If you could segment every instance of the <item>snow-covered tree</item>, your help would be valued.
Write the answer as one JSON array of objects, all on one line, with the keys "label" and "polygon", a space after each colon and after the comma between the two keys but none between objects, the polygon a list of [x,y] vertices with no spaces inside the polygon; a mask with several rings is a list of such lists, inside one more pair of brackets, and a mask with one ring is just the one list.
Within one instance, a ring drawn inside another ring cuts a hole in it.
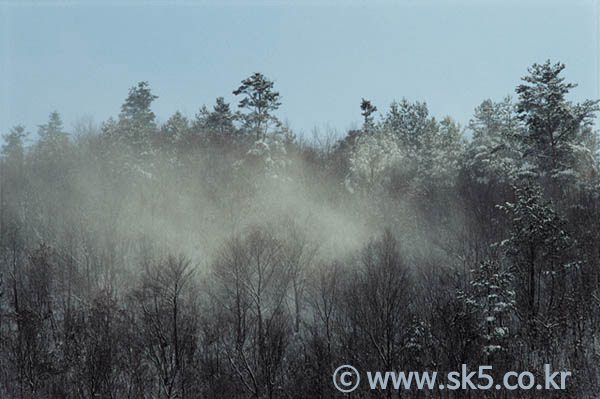
[{"label": "snow-covered tree", "polygon": [[392,168],[399,166],[403,159],[403,153],[395,136],[389,130],[378,128],[370,134],[361,133],[355,141],[354,147],[349,157],[350,173],[346,181],[347,188],[353,191],[357,188],[362,188],[368,191],[375,190],[374,192],[381,189],[390,179]]},{"label": "snow-covered tree", "polygon": [[63,124],[59,113],[55,111],[49,115],[48,121],[46,124],[40,125],[38,130],[39,140],[37,143],[37,150],[50,157],[55,156],[59,156],[61,152],[65,149],[69,142],[69,135],[64,131]]},{"label": "snow-covered tree", "polygon": [[155,124],[155,115],[151,110],[151,103],[159,97],[152,94],[149,85],[147,81],[141,81],[135,86],[130,88],[128,96],[123,104],[122,103],[120,118],[126,120],[133,121],[143,126],[149,126]]},{"label": "snow-covered tree", "polygon": [[404,98],[402,101],[392,103],[388,112],[385,116],[382,123],[385,128],[392,132],[404,154],[405,160],[403,169],[400,175],[403,180],[410,181],[414,192],[427,193],[433,188],[446,187],[454,182],[459,170],[459,160],[465,145],[460,127],[448,116],[439,123],[434,118],[429,116],[427,104],[418,102],[410,103]]},{"label": "snow-covered tree", "polygon": [[349,175],[346,181],[347,187],[353,190],[359,187],[369,190],[385,188],[398,194],[424,194],[434,189],[451,186],[458,175],[459,163],[465,144],[460,127],[449,117],[444,119],[439,123],[429,117],[426,105],[421,103],[410,104],[405,100],[400,103],[394,102],[381,122],[376,124],[367,120],[364,127],[354,138],[349,157]]},{"label": "snow-covered tree", "polygon": [[245,163],[256,167],[261,170],[263,175],[270,178],[286,178],[286,170],[291,164],[286,147],[286,142],[289,138],[289,132],[279,130],[268,134],[261,140],[257,140],[248,151],[244,160],[237,162],[235,166],[240,167]]},{"label": "snow-covered tree", "polygon": [[459,291],[458,297],[463,300],[470,312],[474,312],[480,321],[479,326],[481,336],[483,340],[483,353],[487,356],[491,356],[496,353],[505,351],[510,344],[510,324],[512,315],[515,309],[516,294],[513,285],[514,276],[507,267],[503,267],[499,261],[489,259],[480,263],[472,272],[472,276],[468,291]]},{"label": "snow-covered tree", "polygon": [[411,103],[403,98],[400,102],[394,101],[391,105],[383,120],[383,125],[397,136],[403,148],[418,151],[430,141],[432,136],[437,129],[437,123],[434,118],[430,117],[426,103],[420,102]]},{"label": "snow-covered tree", "polygon": [[427,191],[434,189],[448,188],[454,185],[460,166],[460,160],[464,151],[465,141],[459,125],[450,117],[446,117],[439,123],[439,128],[434,131],[420,151],[413,153],[417,161],[416,163],[418,168],[416,185],[421,186]]},{"label": "snow-covered tree", "polygon": [[534,64],[528,69],[529,75],[522,78],[526,83],[520,85],[515,89],[519,96],[518,111],[519,117],[523,122],[527,129],[520,138],[524,146],[524,154],[536,167],[539,174],[543,177],[551,177],[553,186],[563,178],[580,178],[581,173],[574,169],[576,159],[580,156],[583,149],[582,143],[584,138],[582,134],[586,132],[585,128],[590,126],[598,109],[598,101],[587,100],[580,104],[574,104],[566,99],[566,95],[578,85],[571,83],[564,83],[565,78],[560,75],[566,66],[561,63],[552,64],[549,60],[542,64]]},{"label": "snow-covered tree", "polygon": [[561,320],[561,313],[566,305],[565,298],[570,270],[579,265],[573,249],[575,242],[567,230],[566,222],[553,208],[551,203],[543,200],[541,187],[533,184],[526,184],[515,188],[515,202],[508,202],[498,207],[506,212],[512,223],[511,236],[500,243],[510,261],[515,277],[517,308],[520,318],[527,321],[530,332],[538,331],[542,327],[548,327]]},{"label": "snow-covered tree", "polygon": [[152,151],[152,143],[156,129],[155,115],[151,109],[151,103],[159,97],[153,95],[147,81],[141,81],[135,86],[130,88],[128,96],[121,107],[121,112],[119,116],[119,124],[120,136],[122,136],[125,144],[129,146],[137,155],[146,156]]},{"label": "snow-covered tree", "polygon": [[22,162],[24,155],[25,151],[24,144],[24,140],[28,134],[25,130],[24,126],[18,125],[11,129],[9,133],[2,136],[4,140],[4,144],[2,146],[2,155],[10,159],[16,160],[18,163]]},{"label": "snow-covered tree", "polygon": [[226,103],[223,97],[218,97],[212,111],[205,106],[202,107],[193,123],[193,130],[197,133],[201,133],[208,142],[214,144],[218,144],[231,143],[231,141],[239,132],[234,123],[236,119],[241,116],[232,112],[230,108],[230,104]]},{"label": "snow-covered tree", "polygon": [[475,110],[474,116],[469,123],[468,128],[472,133],[472,141],[465,152],[464,161],[464,169],[468,174],[471,181],[484,185],[488,185],[492,183],[509,184],[515,183],[519,177],[519,172],[523,164],[520,145],[516,137],[522,133],[522,127],[517,117],[515,106],[512,102],[510,97],[505,97],[501,102],[494,102],[488,99],[482,102]]},{"label": "snow-covered tree", "polygon": [[189,123],[186,117],[185,117],[178,111],[170,117],[165,124],[161,126],[160,133],[160,141],[164,150],[171,158],[172,162],[176,161],[175,156],[184,150],[187,145],[189,132]]}]

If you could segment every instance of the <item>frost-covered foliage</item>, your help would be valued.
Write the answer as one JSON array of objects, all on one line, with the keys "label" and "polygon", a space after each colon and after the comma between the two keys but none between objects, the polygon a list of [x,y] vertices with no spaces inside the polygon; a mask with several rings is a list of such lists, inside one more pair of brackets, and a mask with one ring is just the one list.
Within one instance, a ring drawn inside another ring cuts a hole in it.
[{"label": "frost-covered foliage", "polygon": [[393,102],[387,114],[375,125],[370,112],[366,117],[363,128],[355,139],[349,158],[350,173],[346,182],[347,187],[353,190],[360,189],[378,192],[383,189],[400,194],[420,195],[427,192],[434,187],[450,187],[458,176],[459,162],[465,143],[460,127],[449,117],[444,118],[440,124],[433,118],[428,116],[428,110],[424,103],[411,104],[404,100],[400,103]]},{"label": "frost-covered foliage", "polygon": [[503,101],[497,103],[487,99],[475,109],[474,117],[470,122],[468,127],[472,134],[472,140],[465,154],[464,160],[465,168],[471,178],[475,183],[484,185],[496,182],[503,184],[510,184],[516,182],[520,176],[519,172],[523,166],[522,153],[517,138],[523,131],[520,122],[517,117],[515,106],[511,101],[510,97],[506,97]]},{"label": "frost-covered foliage", "polygon": [[587,172],[580,169],[575,169],[578,157],[581,153],[581,145],[586,141],[585,136],[588,131],[596,112],[600,110],[598,106],[599,100],[587,100],[580,104],[574,104],[566,99],[566,94],[578,85],[564,82],[565,78],[560,75],[565,68],[564,64],[559,63],[553,64],[549,60],[542,64],[533,64],[528,70],[530,74],[522,79],[525,83],[517,87],[516,91],[519,96],[518,113],[526,128],[525,133],[519,136],[524,148],[524,154],[537,168],[538,173],[549,178],[558,183],[580,178]]},{"label": "frost-covered foliage", "polygon": [[568,231],[566,221],[553,209],[552,204],[542,199],[541,188],[532,183],[515,188],[516,201],[498,206],[508,214],[512,224],[511,236],[500,244],[512,263],[519,287],[518,309],[522,317],[526,317],[532,320],[557,321],[566,304],[554,298],[564,295],[566,276],[578,267],[579,261],[573,249],[575,243]]},{"label": "frost-covered foliage", "polygon": [[[132,88],[118,118],[105,120],[97,131],[69,132],[55,112],[39,130],[39,138],[29,145],[23,126],[4,135],[0,164],[0,398],[99,399],[341,398],[330,377],[340,364],[351,364],[360,370],[402,370],[454,371],[460,364],[493,366],[494,380],[508,370],[543,370],[543,364],[574,372],[566,391],[527,391],[528,397],[593,399],[599,390],[600,294],[600,186],[597,174],[599,138],[591,123],[592,108],[574,131],[566,121],[584,109],[559,101],[558,145],[556,169],[547,169],[551,149],[531,140],[541,131],[536,118],[549,102],[536,96],[555,92],[537,89],[538,84],[558,87],[553,68],[543,67],[525,91],[528,107],[516,112],[510,100],[482,102],[469,126],[470,142],[451,118],[434,119],[424,103],[396,102],[379,117],[374,104],[364,98],[361,104],[362,127],[342,137],[322,137],[311,143],[280,124],[275,112],[281,103],[273,83],[261,74],[251,75],[236,91],[243,99],[234,110],[220,96],[213,107],[202,106],[194,119],[179,112],[159,124],[150,108],[155,98],[145,81]],[[361,384],[355,397],[386,396]],[[405,390],[402,398],[430,397],[422,390]],[[506,390],[489,390],[486,398],[512,397]],[[464,398],[464,392],[445,390],[448,399]]]},{"label": "frost-covered foliage", "polygon": [[184,150],[185,144],[189,142],[190,126],[188,119],[179,112],[175,112],[160,129],[160,136],[161,142],[158,144],[164,147],[164,152],[170,152],[170,161],[174,163],[181,159],[181,154]]},{"label": "frost-covered foliage", "polygon": [[437,126],[435,119],[429,116],[429,112],[426,103],[417,102],[413,103],[408,102],[405,98],[400,102],[393,102],[388,111],[384,117],[383,124],[398,137],[402,146],[408,149],[419,150],[426,146],[431,140],[431,138],[435,133]]},{"label": "frost-covered foliage", "polygon": [[458,297],[463,300],[469,312],[473,312],[479,321],[480,333],[483,340],[483,352],[486,356],[490,356],[497,352],[506,351],[509,346],[511,335],[510,326],[516,303],[516,295],[513,285],[514,276],[508,269],[495,260],[485,260],[478,267],[471,271],[472,277],[470,284],[470,288],[467,292],[459,291]]},{"label": "frost-covered foliage", "polygon": [[185,117],[179,112],[177,112],[171,116],[163,126],[161,126],[161,134],[167,142],[166,145],[170,147],[175,147],[176,144],[181,142],[185,139],[189,129],[189,123],[186,117]]},{"label": "frost-covered foliage", "polygon": [[395,136],[389,131],[383,128],[379,128],[369,132],[362,132],[357,138],[349,158],[350,174],[346,183],[353,191],[355,187],[369,191],[373,190],[378,191],[382,189],[390,180],[392,169],[402,167],[403,153]]},{"label": "frost-covered foliage", "polygon": [[286,170],[291,165],[291,161],[288,156],[286,148],[286,142],[289,143],[290,137],[285,131],[278,131],[268,134],[265,139],[254,142],[253,146],[248,150],[246,159],[236,163],[236,167],[243,167],[244,163],[246,162],[260,169],[266,177],[276,179],[287,179]]},{"label": "frost-covered foliage", "polygon": [[68,147],[70,144],[68,134],[64,130],[62,121],[58,112],[54,111],[50,115],[47,123],[39,126],[38,133],[39,139],[36,145],[36,149],[41,156],[46,156],[47,158],[56,157],[60,157]]},{"label": "frost-covered foliage", "polygon": [[136,156],[143,158],[151,157],[155,149],[152,142],[157,128],[155,120],[155,115],[151,109],[151,105],[158,97],[152,93],[147,81],[143,81],[129,89],[129,94],[121,108],[121,112],[119,116],[119,128],[124,144],[128,145]]},{"label": "frost-covered foliage", "polygon": [[4,142],[2,146],[2,150],[1,154],[6,157],[10,159],[14,159],[17,164],[21,163],[23,161],[25,154],[25,146],[24,141],[28,134],[25,130],[24,126],[20,125],[13,127],[9,133],[2,135]]},{"label": "frost-covered foliage", "polygon": [[466,142],[463,136],[459,125],[454,122],[450,117],[446,117],[440,122],[439,127],[431,138],[431,143],[421,151],[414,154],[416,160],[412,162],[418,165],[417,181],[415,185],[425,187],[427,190],[445,188],[447,189],[455,185],[460,167],[460,160],[462,156]]}]

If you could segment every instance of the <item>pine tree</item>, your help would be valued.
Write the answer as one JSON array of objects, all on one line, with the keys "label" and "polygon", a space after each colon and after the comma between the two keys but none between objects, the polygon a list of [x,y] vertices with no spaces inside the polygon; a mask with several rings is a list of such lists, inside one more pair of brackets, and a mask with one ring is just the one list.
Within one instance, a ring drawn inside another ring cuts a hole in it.
[{"label": "pine tree", "polygon": [[130,88],[128,96],[123,104],[122,103],[120,118],[122,119],[134,121],[143,125],[153,125],[155,120],[155,115],[151,110],[151,103],[159,97],[152,94],[147,81],[141,81],[135,87]]},{"label": "pine tree", "polygon": [[2,136],[5,142],[2,147],[2,154],[10,160],[14,160],[20,163],[23,159],[25,150],[24,147],[24,140],[28,134],[25,130],[24,126],[18,125],[13,127],[9,133]]},{"label": "pine tree", "polygon": [[234,123],[235,119],[240,116],[233,113],[230,108],[230,104],[226,103],[223,97],[218,97],[212,111],[205,106],[202,107],[193,124],[192,128],[195,133],[200,135],[211,144],[219,144],[230,143],[238,132]]},{"label": "pine tree", "polygon": [[280,126],[280,121],[271,113],[278,109],[281,104],[279,92],[273,90],[274,83],[266,78],[262,73],[254,73],[252,76],[242,81],[240,86],[232,92],[235,95],[242,95],[244,96],[239,103],[238,107],[249,111],[241,116],[245,127],[251,133],[256,134],[256,142],[266,137],[270,125]]},{"label": "pine tree", "polygon": [[418,150],[428,141],[430,136],[437,130],[437,123],[434,118],[429,116],[429,112],[426,103],[417,102],[413,103],[409,103],[404,97],[401,102],[394,101],[391,105],[385,117],[383,122],[386,128],[393,132],[399,139],[404,148]]},{"label": "pine tree", "polygon": [[469,123],[468,128],[472,133],[472,141],[466,151],[463,163],[463,169],[468,174],[471,181],[486,185],[497,183],[516,183],[523,162],[522,157],[521,146],[517,138],[523,134],[522,125],[517,116],[515,107],[510,97],[505,97],[501,102],[494,102],[489,99],[482,102],[475,110],[473,118]]},{"label": "pine tree", "polygon": [[444,187],[448,188],[452,186],[458,174],[459,166],[459,161],[464,151],[465,143],[460,126],[451,117],[446,117],[439,123],[439,128],[418,154],[420,159],[419,163],[418,184],[423,185],[425,190],[438,190]]},{"label": "pine tree", "polygon": [[468,292],[459,291],[458,297],[466,303],[468,309],[479,317],[480,334],[483,339],[483,354],[489,357],[496,353],[506,351],[509,345],[511,317],[516,305],[515,298],[516,294],[513,287],[513,273],[497,261],[488,259],[480,263],[478,267],[472,270],[472,278],[470,282],[470,288]]},{"label": "pine tree", "polygon": [[156,131],[155,115],[151,110],[151,103],[159,97],[152,94],[147,81],[141,81],[135,86],[130,88],[128,96],[121,107],[121,112],[119,116],[119,128],[127,144],[133,148],[137,155],[146,154],[150,151],[153,137]]},{"label": "pine tree", "polygon": [[62,121],[60,115],[56,110],[49,115],[47,123],[39,126],[38,131],[39,138],[35,149],[39,156],[50,159],[53,158],[58,161],[58,159],[69,144],[69,135],[64,130]]},{"label": "pine tree", "polygon": [[498,207],[507,213],[512,223],[511,236],[501,243],[512,265],[516,279],[517,297],[517,310],[521,319],[525,320],[529,332],[535,336],[541,325],[548,327],[561,320],[561,313],[566,305],[565,300],[569,271],[578,265],[577,258],[573,250],[575,242],[567,230],[566,222],[553,208],[551,203],[543,200],[541,187],[529,183],[515,188],[516,202],[508,202]]},{"label": "pine tree", "polygon": [[189,123],[186,117],[185,117],[177,110],[167,121],[161,128],[161,142],[166,152],[172,155],[176,154],[185,147],[189,132]]},{"label": "pine tree", "polygon": [[206,121],[208,129],[212,130],[222,136],[228,134],[233,134],[235,130],[233,122],[236,116],[230,111],[230,104],[226,103],[223,97],[218,97],[212,111],[208,116]]},{"label": "pine tree", "polygon": [[582,129],[591,125],[593,119],[598,109],[598,101],[587,100],[580,104],[573,104],[566,99],[566,95],[578,85],[571,83],[564,83],[565,78],[560,75],[566,66],[560,63],[552,64],[549,60],[542,64],[534,64],[528,69],[529,75],[522,78],[526,83],[518,86],[515,90],[519,96],[518,111],[519,117],[524,123],[528,130],[520,137],[525,149],[524,155],[530,159],[537,167],[539,175],[551,177],[554,186],[557,179],[561,173],[570,173],[574,163],[573,155],[574,147],[582,143]]},{"label": "pine tree", "polygon": [[372,104],[369,100],[362,98],[361,104],[360,109],[361,107],[361,115],[364,117],[363,128],[364,131],[371,131],[374,127],[374,118],[372,114],[377,111],[377,107]]}]

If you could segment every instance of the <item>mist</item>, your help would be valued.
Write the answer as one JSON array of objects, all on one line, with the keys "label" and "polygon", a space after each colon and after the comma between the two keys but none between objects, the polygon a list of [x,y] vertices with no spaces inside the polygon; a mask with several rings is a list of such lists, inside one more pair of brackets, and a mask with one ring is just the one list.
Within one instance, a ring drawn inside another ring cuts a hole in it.
[{"label": "mist", "polygon": [[[563,391],[484,391],[484,397],[595,397],[600,382],[600,252],[600,187],[598,135],[594,123],[598,101],[571,102],[569,91],[575,88],[562,79],[563,64],[546,61],[529,67],[513,98],[483,99],[465,127],[449,116],[434,117],[424,102],[400,98],[390,104],[376,104],[376,99],[356,98],[356,113],[362,124],[338,137],[317,131],[313,139],[298,135],[275,115],[285,103],[274,82],[258,71],[232,84],[233,105],[219,97],[188,119],[179,111],[160,124],[151,107],[159,95],[143,80],[125,91],[119,114],[96,125],[84,120],[68,132],[57,110],[34,133],[21,124],[5,133],[0,162],[0,395],[5,398],[300,398],[343,397],[330,380],[338,365],[351,364],[362,370],[412,370],[445,372],[490,363],[495,381],[509,370],[530,371],[540,377],[545,364],[574,374]],[[393,397],[392,392],[359,386],[356,397]],[[437,391],[403,391],[402,397],[438,397]],[[448,398],[463,397],[463,391],[445,391]]]}]

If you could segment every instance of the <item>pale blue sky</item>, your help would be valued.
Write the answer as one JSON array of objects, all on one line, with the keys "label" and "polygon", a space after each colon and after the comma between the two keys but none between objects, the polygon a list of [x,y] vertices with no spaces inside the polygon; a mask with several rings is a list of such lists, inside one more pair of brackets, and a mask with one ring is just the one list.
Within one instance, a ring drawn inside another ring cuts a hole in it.
[{"label": "pale blue sky", "polygon": [[11,126],[21,122],[33,133],[52,110],[59,110],[68,130],[79,118],[90,117],[97,123],[117,114],[130,86],[147,79],[158,99],[152,108],[162,122],[177,110],[192,118],[203,103],[211,106],[218,95],[237,105],[232,92],[243,78],[258,70],[274,80],[284,102],[277,115],[290,121],[292,128],[309,134],[313,126],[335,128],[341,133],[360,122],[360,99],[366,96],[383,112],[394,98],[425,101],[435,117],[451,116],[463,124],[469,120],[475,107],[486,98],[498,99],[513,92],[530,63],[558,59],[567,65],[565,77],[581,85],[573,93],[572,99],[599,98],[599,1],[565,1],[509,1],[497,2],[405,1],[293,2],[289,1],[249,2],[192,3],[164,2],[118,4],[61,2],[0,2],[0,88],[0,133],[6,133]]}]

